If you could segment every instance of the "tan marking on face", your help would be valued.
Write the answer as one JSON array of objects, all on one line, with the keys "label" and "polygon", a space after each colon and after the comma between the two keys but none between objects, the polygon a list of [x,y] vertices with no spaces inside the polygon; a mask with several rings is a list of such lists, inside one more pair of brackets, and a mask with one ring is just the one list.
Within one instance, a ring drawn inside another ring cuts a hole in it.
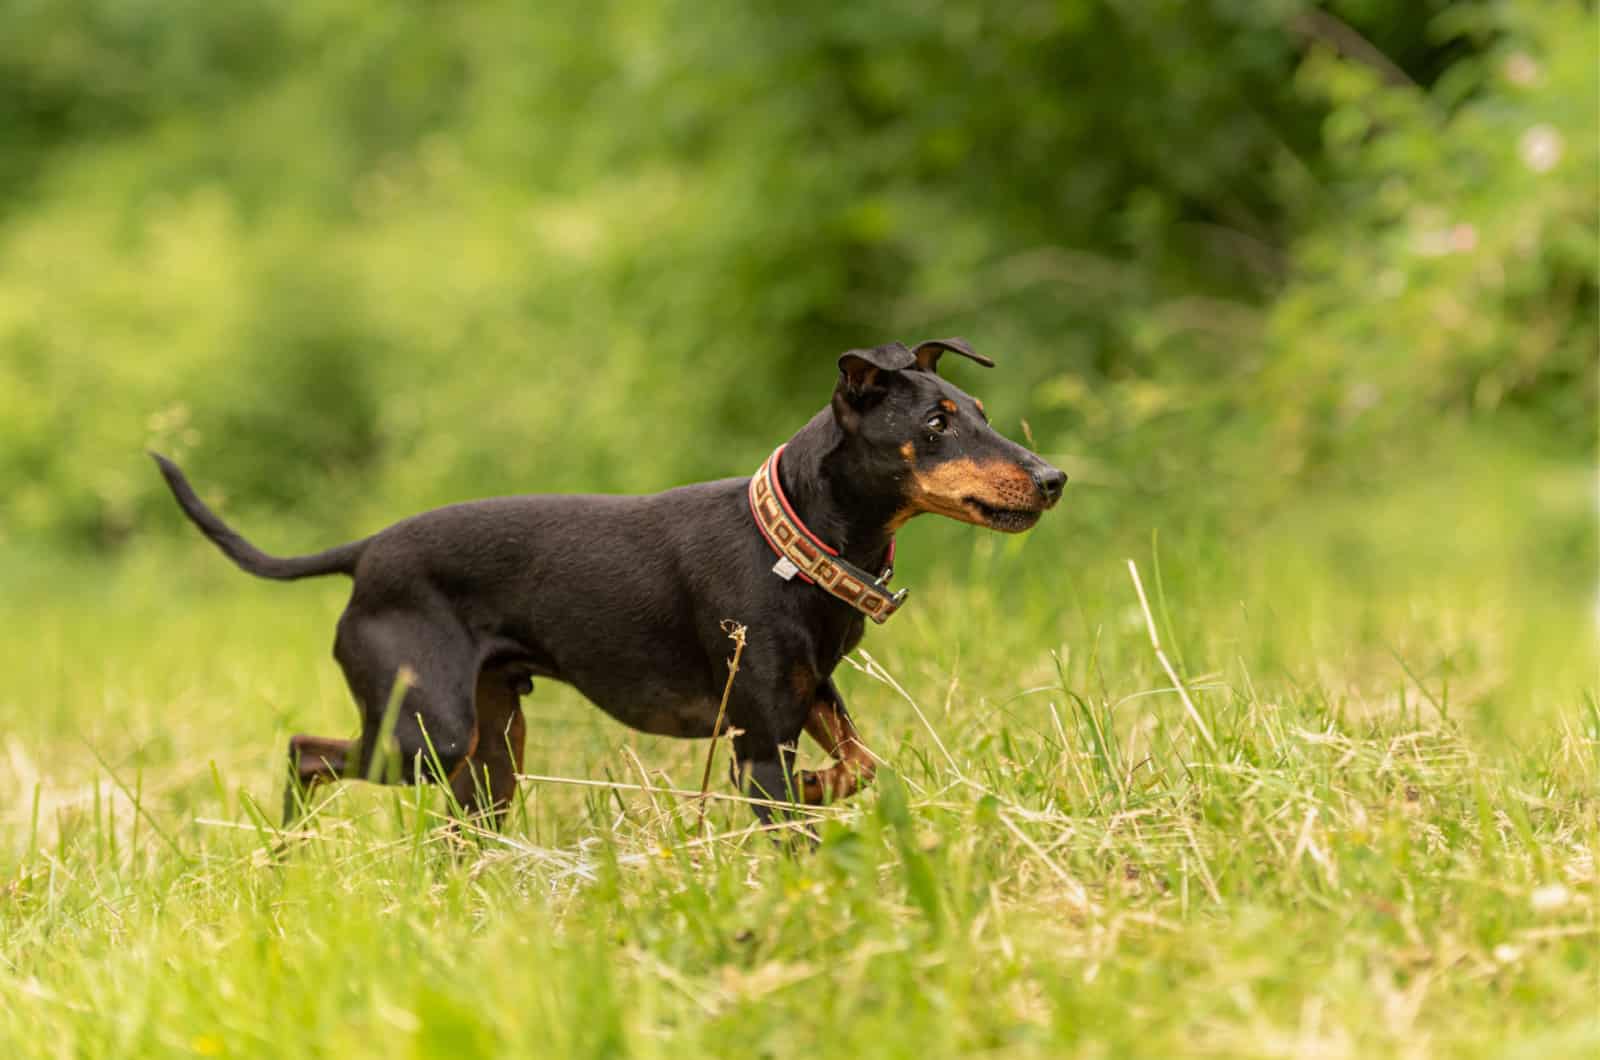
[{"label": "tan marking on face", "polygon": [[907,441],[901,445],[899,451],[905,462],[909,465],[913,464],[915,459],[915,447],[912,441]]},{"label": "tan marking on face", "polygon": [[954,402],[948,399],[942,399],[938,404],[940,408],[953,415],[958,414],[958,407]]},{"label": "tan marking on face", "polygon": [[982,414],[987,420],[987,415],[985,407],[981,400],[975,398],[974,402],[981,415]]},{"label": "tan marking on face", "polygon": [[896,530],[912,517],[922,513],[937,514],[977,525],[986,525],[981,515],[969,502],[974,500],[992,508],[1011,510],[1040,511],[1043,507],[1031,476],[1020,466],[1006,461],[994,460],[981,462],[961,457],[925,470],[912,470],[910,500],[892,518],[889,530]]}]

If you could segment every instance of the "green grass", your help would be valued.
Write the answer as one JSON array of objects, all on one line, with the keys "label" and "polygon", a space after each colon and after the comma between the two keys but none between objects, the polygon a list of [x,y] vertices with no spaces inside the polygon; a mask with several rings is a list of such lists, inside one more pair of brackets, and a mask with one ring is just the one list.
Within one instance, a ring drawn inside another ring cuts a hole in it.
[{"label": "green grass", "polygon": [[[251,583],[193,538],[142,545],[114,567],[35,557],[6,569],[0,619],[0,1038],[10,1056],[451,1056],[1588,1056],[1600,1051],[1600,707],[1596,700],[1593,471],[1501,458],[1379,492],[1297,503],[1240,526],[1083,488],[1035,533],[1019,540],[930,524],[906,532],[903,573],[914,599],[840,674],[865,738],[892,767],[870,793],[826,814],[816,852],[788,857],[748,833],[740,806],[714,803],[702,832],[684,802],[628,788],[528,781],[504,836],[462,835],[441,827],[439,793],[348,785],[327,801],[287,860],[269,857],[283,748],[290,731],[349,732],[354,718],[328,648],[344,585]],[[695,788],[706,747],[627,733],[566,690],[541,684],[530,702],[529,772],[618,785]],[[1216,742],[1209,750],[1157,662],[1125,561],[1137,560],[1162,640]],[[1122,533],[1094,529],[1105,511],[1121,511]]]}]

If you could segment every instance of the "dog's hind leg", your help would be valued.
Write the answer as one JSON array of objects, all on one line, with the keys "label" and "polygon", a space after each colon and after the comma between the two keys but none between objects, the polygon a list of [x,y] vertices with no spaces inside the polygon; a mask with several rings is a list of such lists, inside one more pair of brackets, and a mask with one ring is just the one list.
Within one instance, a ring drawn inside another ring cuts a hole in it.
[{"label": "dog's hind leg", "polygon": [[[377,613],[347,612],[340,620],[334,652],[363,715],[360,741],[345,744],[342,762],[328,755],[326,765],[314,769],[316,781],[342,778],[394,782],[455,781],[475,749],[479,738],[474,714],[475,650],[465,630],[448,618],[421,608]],[[335,741],[317,741],[318,746],[331,748]],[[296,776],[307,758],[299,756]]]},{"label": "dog's hind leg", "polygon": [[516,776],[522,768],[526,728],[519,696],[531,686],[525,677],[502,668],[484,668],[478,676],[475,699],[478,738],[467,767],[452,780],[453,794],[467,815],[484,814],[493,827],[500,827],[516,791]]},{"label": "dog's hind leg", "polygon": [[380,737],[389,737],[398,751],[400,777],[407,782],[448,779],[464,764],[476,745],[474,694],[477,670],[475,649],[467,632],[451,619],[416,609],[341,619],[334,653],[363,712],[362,750],[364,768],[373,773],[372,762]]},{"label": "dog's hind leg", "polygon": [[288,779],[283,802],[283,824],[286,829],[297,822],[307,808],[313,791],[319,784],[344,778],[350,766],[353,752],[358,750],[354,740],[319,737],[306,734],[298,734],[290,738],[288,753],[289,763]]}]

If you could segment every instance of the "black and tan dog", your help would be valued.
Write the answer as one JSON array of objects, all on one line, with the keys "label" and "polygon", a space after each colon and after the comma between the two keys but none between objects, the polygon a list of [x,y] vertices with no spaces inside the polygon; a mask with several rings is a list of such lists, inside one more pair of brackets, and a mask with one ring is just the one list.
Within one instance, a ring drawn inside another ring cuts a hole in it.
[{"label": "black and tan dog", "polygon": [[[910,517],[928,512],[1012,533],[1028,529],[1061,497],[1066,475],[991,429],[982,404],[935,374],[940,355],[950,351],[992,367],[958,338],[907,347],[897,343],[845,353],[830,405],[775,451],[755,476],[692,485],[649,496],[516,496],[451,505],[406,519],[368,538],[300,558],[269,557],[244,540],[201,502],[174,463],[155,457],[186,515],[239,567],[260,577],[287,580],[338,573],[354,578],[352,596],[338,623],[334,651],[363,717],[359,740],[292,737],[286,820],[318,781],[367,776],[398,676],[406,678],[397,711],[389,715],[405,781],[446,778],[463,806],[500,818],[513,794],[526,736],[520,700],[538,676],[566,682],[619,721],[645,732],[692,738],[712,737],[731,648],[721,622],[731,618],[748,626],[748,642],[727,709],[740,785],[760,799],[817,803],[850,795],[872,777],[873,761],[860,744],[831,674],[863,635],[865,617],[885,621],[905,596],[888,590],[894,534]],[[836,760],[821,772],[794,775],[795,746],[805,730]]]}]

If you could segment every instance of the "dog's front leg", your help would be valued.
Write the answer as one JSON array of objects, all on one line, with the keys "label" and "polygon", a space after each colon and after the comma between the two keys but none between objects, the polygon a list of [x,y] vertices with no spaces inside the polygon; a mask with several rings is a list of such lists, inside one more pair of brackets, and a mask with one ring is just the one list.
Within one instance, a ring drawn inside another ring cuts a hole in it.
[{"label": "dog's front leg", "polygon": [[794,743],[771,746],[756,746],[748,744],[741,738],[735,740],[734,780],[746,796],[754,801],[751,808],[762,826],[770,826],[792,819],[793,815],[784,805],[799,805],[804,792],[794,769],[796,748]]},{"label": "dog's front leg", "polygon": [[819,687],[817,700],[808,715],[803,728],[835,762],[820,771],[804,771],[801,775],[801,793],[806,804],[816,805],[849,797],[869,784],[875,775],[876,759],[862,742],[831,680]]}]

